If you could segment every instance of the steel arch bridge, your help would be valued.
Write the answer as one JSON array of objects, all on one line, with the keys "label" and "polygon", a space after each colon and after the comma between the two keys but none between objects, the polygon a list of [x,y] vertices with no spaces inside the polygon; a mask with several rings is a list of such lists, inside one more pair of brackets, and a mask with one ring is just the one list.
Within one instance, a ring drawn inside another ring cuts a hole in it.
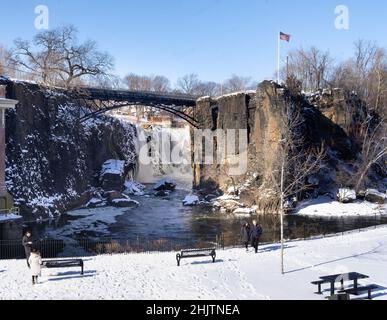
[{"label": "steel arch bridge", "polygon": [[81,117],[79,122],[84,122],[106,112],[129,106],[144,106],[156,109],[170,113],[184,120],[194,127],[198,128],[198,121],[186,111],[190,108],[196,107],[196,98],[192,96],[173,94],[166,94],[150,92],[135,92],[131,91],[93,88],[81,88],[68,91],[67,89],[65,94],[69,95],[75,99],[79,99],[95,105],[95,110]]}]

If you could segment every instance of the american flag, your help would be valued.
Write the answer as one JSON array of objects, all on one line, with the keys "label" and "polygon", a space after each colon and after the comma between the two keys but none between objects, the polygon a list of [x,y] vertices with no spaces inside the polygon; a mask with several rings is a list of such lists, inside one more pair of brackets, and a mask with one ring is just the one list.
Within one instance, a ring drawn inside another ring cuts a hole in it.
[{"label": "american flag", "polygon": [[284,41],[290,42],[291,36],[291,35],[286,34],[282,32],[280,32],[280,39]]}]

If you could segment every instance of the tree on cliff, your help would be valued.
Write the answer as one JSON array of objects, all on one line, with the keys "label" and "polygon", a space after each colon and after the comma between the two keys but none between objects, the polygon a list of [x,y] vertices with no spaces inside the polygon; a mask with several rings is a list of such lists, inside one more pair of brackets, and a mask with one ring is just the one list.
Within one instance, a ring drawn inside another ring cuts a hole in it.
[{"label": "tree on cliff", "polygon": [[26,70],[37,74],[39,80],[48,85],[62,85],[68,87],[79,84],[89,77],[102,76],[108,75],[113,67],[113,60],[109,53],[98,51],[96,41],[88,40],[82,43],[78,43],[77,36],[77,30],[72,26],[58,28],[53,30],[44,31],[36,35],[31,43],[27,41],[19,39],[15,40],[15,47],[13,50],[13,59],[15,63]]},{"label": "tree on cliff", "polygon": [[324,52],[315,47],[306,50],[302,48],[289,52],[289,62],[287,66],[281,70],[282,77],[285,79],[292,75],[302,82],[304,90],[317,90],[326,86],[330,78],[330,74],[333,68],[333,60],[328,51]]},{"label": "tree on cliff", "polygon": [[370,112],[375,112],[385,117],[387,116],[387,54],[385,49],[377,46],[375,42],[360,40],[354,43],[355,55],[350,59],[337,65],[330,81],[331,86],[342,88],[349,91],[353,91],[366,103],[367,107]]},{"label": "tree on cliff", "polygon": [[377,118],[370,116],[363,124],[364,137],[362,142],[361,159],[360,157],[361,162],[352,178],[356,191],[360,191],[361,187],[363,187],[367,184],[364,183],[368,173],[373,166],[377,167],[384,175],[387,171],[386,161],[387,159],[387,124],[384,118]]}]

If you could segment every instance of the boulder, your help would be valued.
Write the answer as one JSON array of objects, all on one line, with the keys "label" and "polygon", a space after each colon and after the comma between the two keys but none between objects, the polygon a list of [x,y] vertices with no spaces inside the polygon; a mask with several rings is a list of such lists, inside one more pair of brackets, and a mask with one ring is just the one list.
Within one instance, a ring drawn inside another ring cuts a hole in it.
[{"label": "boulder", "polygon": [[144,191],[146,188],[145,186],[137,182],[133,181],[126,181],[124,185],[125,188],[124,193],[125,194],[129,195],[142,196],[145,194]]},{"label": "boulder", "polygon": [[104,199],[97,198],[93,198],[86,204],[86,208],[94,208],[106,206],[106,201],[102,200]]},{"label": "boulder", "polygon": [[123,208],[130,207],[134,207],[139,206],[139,202],[136,201],[129,198],[122,198],[118,199],[114,199],[111,203],[112,206],[114,207]]},{"label": "boulder", "polygon": [[161,190],[156,192],[153,194],[157,197],[164,197],[169,196],[170,192],[169,191]]},{"label": "boulder", "polygon": [[104,190],[117,190],[122,191],[125,180],[125,161],[117,160],[108,160],[103,164],[102,169],[100,175],[100,179],[101,185]]},{"label": "boulder", "polygon": [[113,204],[112,203],[114,200],[124,198],[123,194],[121,192],[115,191],[110,191],[112,192],[108,192],[103,195],[106,197],[109,204]]},{"label": "boulder", "polygon": [[155,184],[154,189],[156,191],[172,191],[176,189],[176,184],[173,180],[169,179],[162,179]]},{"label": "boulder", "polygon": [[186,206],[194,206],[200,203],[200,200],[198,196],[194,195],[188,195],[188,197],[187,195],[183,201],[183,205]]},{"label": "boulder", "polygon": [[382,193],[377,190],[373,189],[368,189],[365,194],[365,200],[373,203],[384,204],[386,203],[386,198],[387,198],[386,194]]},{"label": "boulder", "polygon": [[342,203],[351,203],[355,201],[356,201],[357,197],[356,195],[356,191],[352,189],[344,188],[342,188],[338,190],[337,197],[337,201],[341,202]]}]

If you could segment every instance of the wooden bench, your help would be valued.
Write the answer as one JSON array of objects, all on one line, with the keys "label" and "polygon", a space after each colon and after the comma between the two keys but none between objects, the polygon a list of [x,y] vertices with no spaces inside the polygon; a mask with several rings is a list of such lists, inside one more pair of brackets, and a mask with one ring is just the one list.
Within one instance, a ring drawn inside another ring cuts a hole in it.
[{"label": "wooden bench", "polygon": [[180,266],[180,263],[181,259],[188,258],[204,257],[211,256],[214,264],[216,260],[216,249],[214,248],[208,248],[206,249],[198,249],[182,250],[180,254],[179,252],[176,256],[177,261],[177,265]]},{"label": "wooden bench", "polygon": [[372,291],[377,289],[380,288],[376,285],[369,285],[367,286],[362,286],[355,288],[348,289],[339,291],[341,293],[345,293],[351,295],[356,295],[356,296],[360,295],[365,292],[369,293],[368,294],[368,299],[371,300],[372,300]]},{"label": "wooden bench", "polygon": [[85,274],[84,273],[84,263],[82,259],[68,259],[66,260],[43,260],[42,263],[44,267],[49,268],[64,268],[77,267],[81,267],[81,275]]}]

